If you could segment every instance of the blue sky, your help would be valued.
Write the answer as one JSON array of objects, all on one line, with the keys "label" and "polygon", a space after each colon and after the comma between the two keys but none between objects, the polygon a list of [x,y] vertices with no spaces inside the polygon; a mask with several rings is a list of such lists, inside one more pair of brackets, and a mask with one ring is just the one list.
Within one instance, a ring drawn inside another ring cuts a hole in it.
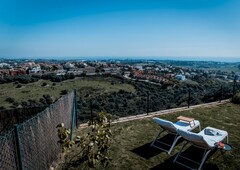
[{"label": "blue sky", "polygon": [[145,57],[158,58],[159,56],[192,59],[193,57],[204,58],[235,58],[240,60],[240,0],[110,0],[21,0],[0,0],[0,57],[72,57],[101,56],[124,57]]}]

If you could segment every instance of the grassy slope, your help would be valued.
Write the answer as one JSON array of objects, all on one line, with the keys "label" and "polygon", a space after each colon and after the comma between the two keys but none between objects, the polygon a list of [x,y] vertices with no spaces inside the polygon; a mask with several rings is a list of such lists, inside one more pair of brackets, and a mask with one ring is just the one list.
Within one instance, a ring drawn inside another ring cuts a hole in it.
[{"label": "grassy slope", "polygon": [[[143,119],[134,121],[116,124],[112,126],[113,134],[112,147],[111,151],[113,159],[109,167],[105,169],[152,169],[177,169],[182,168],[171,163],[176,154],[180,148],[181,144],[175,147],[171,155],[164,153],[160,153],[147,159],[140,156],[132,151],[133,150],[139,148],[144,145],[146,146],[145,149],[139,149],[143,155],[151,154],[148,143],[150,143],[158,132],[159,128],[151,119]],[[202,128],[209,126],[215,127],[221,129],[228,131],[229,135],[229,143],[233,146],[233,150],[226,152],[223,157],[220,151],[215,152],[207,161],[205,165],[205,169],[225,169],[234,170],[239,168],[240,160],[240,153],[239,146],[240,138],[239,134],[240,124],[240,106],[232,104],[226,104],[218,106],[211,108],[200,108],[188,111],[166,115],[161,116],[161,118],[173,121],[176,121],[176,117],[180,115],[188,116],[200,120]],[[79,166],[75,167],[68,165],[68,169],[83,169],[84,163]],[[73,152],[68,153],[68,156],[76,154],[76,147]],[[80,129],[75,133],[80,135],[83,133]]]},{"label": "grassy slope", "polygon": [[[19,102],[26,101],[29,99],[33,99],[39,101],[43,94],[48,94],[54,98],[55,99],[59,98],[61,90],[68,89],[69,91],[75,89],[77,89],[78,95],[82,95],[82,94],[85,90],[83,89],[87,89],[94,90],[98,91],[100,93],[109,93],[114,91],[118,91],[121,89],[128,91],[134,92],[135,90],[133,86],[128,84],[121,84],[117,79],[111,78],[80,78],[78,77],[72,80],[67,80],[62,82],[56,83],[56,86],[51,85],[54,83],[46,80],[40,80],[37,82],[27,84],[23,84],[21,88],[16,88],[16,86],[14,83],[2,84],[0,86],[0,106],[5,106],[3,107],[7,108],[12,105],[4,100],[8,97],[10,97],[14,99]],[[46,87],[42,87],[43,82],[46,82],[48,84]],[[111,80],[115,82],[113,86],[111,83]]]}]

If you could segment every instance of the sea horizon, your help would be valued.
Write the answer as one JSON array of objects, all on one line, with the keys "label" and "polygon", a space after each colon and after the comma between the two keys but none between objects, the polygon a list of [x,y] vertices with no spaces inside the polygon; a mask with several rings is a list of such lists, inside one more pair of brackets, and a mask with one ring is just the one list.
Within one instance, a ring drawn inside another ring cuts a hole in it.
[{"label": "sea horizon", "polygon": [[163,60],[168,61],[166,60],[181,61],[199,61],[226,62],[240,62],[240,57],[209,57],[203,56],[205,57],[187,56],[188,57],[180,56],[136,56],[33,56],[35,57],[27,56],[18,56],[16,57],[0,57],[0,59],[18,59],[41,60],[41,59],[44,60],[159,60],[159,61]]}]

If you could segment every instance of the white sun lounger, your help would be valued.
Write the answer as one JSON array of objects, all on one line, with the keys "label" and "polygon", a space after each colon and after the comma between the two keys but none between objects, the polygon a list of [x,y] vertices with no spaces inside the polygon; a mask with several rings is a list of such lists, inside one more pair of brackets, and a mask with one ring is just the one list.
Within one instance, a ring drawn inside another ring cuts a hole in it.
[{"label": "white sun lounger", "polygon": [[[191,131],[196,128],[199,127],[199,131],[201,131],[201,129],[200,122],[197,120],[193,120],[192,122],[188,122],[184,121],[181,120],[175,123],[170,122],[172,121],[165,120],[155,117],[154,116],[153,121],[156,122],[161,127],[160,131],[155,139],[152,143],[151,146],[152,146],[159,149],[164,151],[170,154],[178,140],[182,137],[177,133],[177,129],[180,129],[186,131]],[[158,140],[163,132],[165,132],[166,130],[167,132],[175,135],[174,140],[169,142],[170,143],[166,143]],[[164,148],[157,145],[157,143],[163,144],[164,145],[170,147],[170,149],[168,150],[164,149]]]},{"label": "white sun lounger", "polygon": [[[227,144],[228,142],[228,133],[225,131],[210,127],[207,127],[198,133],[195,133],[179,129],[177,131],[179,135],[183,137],[186,141],[187,142],[184,142],[182,147],[181,149],[175,158],[173,162],[175,162],[186,167],[190,169],[193,169],[187,165],[177,161],[177,158],[180,157],[184,159],[195,163],[199,165],[199,168],[197,169],[201,170],[204,163],[209,153],[215,148],[217,148],[217,147],[216,143],[219,142],[224,141],[222,140],[227,139]],[[204,149],[204,151],[202,159],[200,162],[197,162],[191,159],[181,155],[183,149],[186,145],[189,142],[193,144],[193,146],[203,149]]]}]

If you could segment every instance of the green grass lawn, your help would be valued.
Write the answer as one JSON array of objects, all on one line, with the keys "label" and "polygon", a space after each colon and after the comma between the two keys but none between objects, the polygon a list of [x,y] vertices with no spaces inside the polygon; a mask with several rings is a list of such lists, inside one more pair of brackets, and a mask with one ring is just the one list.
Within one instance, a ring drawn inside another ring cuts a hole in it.
[{"label": "green grass lawn", "polygon": [[[112,160],[109,166],[104,169],[115,170],[130,169],[135,170],[144,169],[180,169],[184,167],[171,163],[182,144],[181,143],[175,147],[171,155],[169,155],[154,148],[150,148],[149,145],[157,134],[159,130],[159,126],[154,123],[150,118],[138,120],[122,123],[112,125],[113,136],[111,150]],[[180,115],[192,117],[200,121],[202,128],[209,126],[228,131],[229,135],[229,142],[233,147],[232,151],[228,151],[223,154],[218,150],[206,161],[204,169],[225,169],[232,170],[239,169],[240,161],[240,137],[239,133],[240,127],[240,106],[229,103],[209,108],[198,108],[193,110],[160,116],[160,118],[173,121],[177,121],[177,117]],[[86,168],[86,164],[73,164],[67,164],[67,169],[82,169]],[[74,148],[66,154],[66,162],[68,162],[73,155],[77,153],[77,148]],[[75,135],[80,135],[85,132],[81,129],[76,130]],[[95,169],[102,169],[100,166]],[[194,155],[199,153],[193,152]]]},{"label": "green grass lawn", "polygon": [[[77,78],[56,83],[55,87],[53,84],[54,83],[47,80],[40,80],[36,82],[27,84],[22,84],[22,88],[16,88],[17,85],[13,83],[0,84],[0,105],[8,109],[12,104],[5,101],[8,96],[12,98],[19,103],[26,100],[30,99],[38,101],[44,94],[48,94],[55,100],[59,98],[61,91],[66,89],[70,91],[76,88],[78,96],[86,95],[82,93],[88,92],[89,94],[94,93],[94,95],[97,95],[105,93],[110,93],[115,91],[117,92],[121,89],[130,92],[135,92],[135,88],[131,85],[126,83],[122,83],[117,79],[109,77],[105,78],[89,77],[82,78],[78,77]],[[43,82],[47,82],[47,86],[44,87],[42,86]]]}]

